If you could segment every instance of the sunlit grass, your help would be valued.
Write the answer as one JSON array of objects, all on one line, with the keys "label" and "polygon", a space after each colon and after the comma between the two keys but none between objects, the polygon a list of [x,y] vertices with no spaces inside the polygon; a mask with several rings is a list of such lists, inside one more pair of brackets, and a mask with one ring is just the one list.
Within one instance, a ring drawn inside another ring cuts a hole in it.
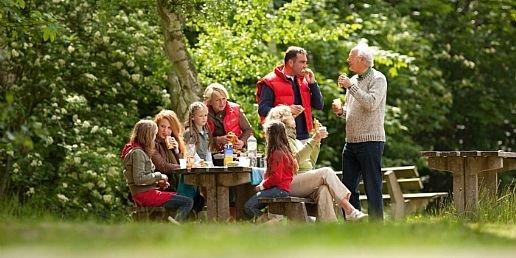
[{"label": "sunlit grass", "polygon": [[393,221],[389,219],[382,223],[371,223],[367,222],[327,224],[318,223],[300,224],[283,221],[275,225],[255,224],[249,222],[225,223],[188,222],[178,227],[168,223],[148,222],[131,222],[125,214],[120,214],[118,219],[106,220],[84,216],[69,218],[49,213],[36,204],[26,204],[22,206],[15,202],[3,202],[0,216],[0,257],[149,257],[153,256],[182,257],[341,257],[343,253],[364,257],[388,256],[393,257],[428,257],[441,256],[466,257],[483,257],[487,256],[510,257],[516,252],[516,226],[514,217],[516,204],[515,192],[505,189],[497,200],[481,200],[476,214],[456,215],[452,203],[446,202],[436,210],[431,210],[424,214],[412,215],[401,221]]},{"label": "sunlit grass", "polygon": [[261,249],[273,254],[280,254],[286,252],[298,253],[301,249],[309,252],[322,249],[332,254],[351,249],[356,251],[364,247],[369,252],[386,250],[408,249],[412,252],[445,248],[459,252],[479,249],[505,252],[516,251],[516,225],[496,225],[466,224],[434,219],[426,222],[420,217],[418,221],[405,222],[323,224],[298,224],[285,222],[274,225],[243,223],[217,224],[213,223],[188,223],[178,226],[165,223],[124,223],[114,224],[55,222],[24,223],[20,222],[0,223],[0,246],[15,253],[21,250],[40,250],[39,252],[57,255],[56,251],[74,255],[93,254],[103,256],[109,255],[113,250],[125,252],[132,250],[136,253],[146,250],[158,253],[162,251],[180,256],[203,257],[210,257],[226,255],[237,257],[243,254],[253,257],[261,256],[255,253]]}]

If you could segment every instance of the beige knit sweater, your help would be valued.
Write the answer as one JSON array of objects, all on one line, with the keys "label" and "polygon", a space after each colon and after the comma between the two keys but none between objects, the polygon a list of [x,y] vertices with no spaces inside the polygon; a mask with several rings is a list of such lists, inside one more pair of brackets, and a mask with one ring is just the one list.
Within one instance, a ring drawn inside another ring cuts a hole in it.
[{"label": "beige knit sweater", "polygon": [[385,113],[387,89],[387,82],[385,76],[380,72],[372,68],[371,71],[360,80],[356,74],[351,78],[352,86],[347,90],[346,97],[346,101],[344,107],[344,112],[341,116],[346,118],[346,142],[351,143],[356,143],[372,141],[385,141],[384,121]]}]

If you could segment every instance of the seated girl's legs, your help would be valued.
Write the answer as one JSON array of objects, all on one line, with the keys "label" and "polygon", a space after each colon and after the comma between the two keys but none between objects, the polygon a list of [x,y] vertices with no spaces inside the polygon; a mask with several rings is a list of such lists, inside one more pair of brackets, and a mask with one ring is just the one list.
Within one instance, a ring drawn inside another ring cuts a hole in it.
[{"label": "seated girl's legs", "polygon": [[349,198],[351,193],[348,189],[339,179],[333,170],[333,169],[326,167],[316,169],[295,175],[292,182],[290,195],[298,197],[306,197],[317,193],[317,191],[321,186],[326,185],[332,197],[345,211],[348,214],[353,211],[354,207],[349,204]]},{"label": "seated girl's legs", "polygon": [[317,209],[318,219],[323,222],[336,222],[337,218],[335,213],[334,204],[333,198],[327,185],[323,185],[318,188],[318,190],[313,194],[312,198],[316,201],[317,205]]},{"label": "seated girl's legs", "polygon": [[172,195],[171,199],[164,203],[162,206],[167,209],[177,209],[175,219],[179,221],[183,221],[191,210],[193,205],[193,199],[180,195],[177,194],[173,196]]},{"label": "seated girl's legs", "polygon": [[331,193],[333,197],[339,204],[345,199],[345,200],[349,200],[351,192],[349,190],[340,180],[335,173],[332,168],[326,167],[324,167],[314,170],[313,169],[314,173],[320,174],[322,178],[324,184],[328,186]]},{"label": "seated girl's legs", "polygon": [[244,205],[245,209],[245,214],[248,218],[252,218],[260,216],[262,214],[261,209],[265,208],[268,205],[264,204],[260,204],[258,198],[263,197],[272,198],[281,197],[285,197],[289,196],[289,193],[276,187],[268,189],[266,189],[257,193],[250,198]]},{"label": "seated girl's legs", "polygon": [[346,214],[350,214],[355,208],[349,201],[351,194],[349,190],[339,179],[331,168],[326,167],[315,170],[321,170],[317,173],[321,173],[325,184],[328,185],[330,191],[334,199],[344,210]]},{"label": "seated girl's legs", "polygon": [[319,174],[313,173],[314,169],[310,171],[304,172],[294,175],[290,188],[290,196],[305,198],[305,197],[309,197],[316,192],[323,183],[322,176]]}]

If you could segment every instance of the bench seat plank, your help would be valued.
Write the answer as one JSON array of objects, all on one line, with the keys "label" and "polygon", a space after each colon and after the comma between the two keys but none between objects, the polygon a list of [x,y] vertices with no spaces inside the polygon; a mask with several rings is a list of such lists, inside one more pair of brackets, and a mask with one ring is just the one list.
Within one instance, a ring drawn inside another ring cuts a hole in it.
[{"label": "bench seat plank", "polygon": [[276,214],[281,214],[286,216],[290,220],[302,222],[309,222],[308,214],[312,214],[315,210],[315,201],[310,198],[288,197],[267,198],[263,197],[258,199],[261,204],[268,204],[268,212]]},{"label": "bench seat plank", "polygon": [[[419,178],[402,178],[397,180],[400,185],[401,188],[406,192],[419,192],[423,189],[423,185],[421,179]],[[363,181],[360,181],[359,186],[359,192],[363,193],[365,192],[364,187]],[[384,179],[383,183],[383,187],[384,193],[387,193],[387,183]]]},{"label": "bench seat plank", "polygon": [[261,203],[277,203],[286,202],[297,203],[301,202],[314,204],[315,202],[313,199],[309,198],[292,197],[288,196],[290,197],[286,197],[268,198],[258,198],[260,204]]},{"label": "bench seat plank", "polygon": [[[411,193],[403,194],[404,199],[410,200],[411,199],[420,199],[429,198],[444,197],[448,195],[448,193],[446,192],[435,192],[431,193]],[[390,199],[390,195],[388,194],[382,194],[382,198],[385,200],[389,200]],[[359,200],[364,201],[362,200],[367,200],[367,196],[365,195],[360,195]]]}]

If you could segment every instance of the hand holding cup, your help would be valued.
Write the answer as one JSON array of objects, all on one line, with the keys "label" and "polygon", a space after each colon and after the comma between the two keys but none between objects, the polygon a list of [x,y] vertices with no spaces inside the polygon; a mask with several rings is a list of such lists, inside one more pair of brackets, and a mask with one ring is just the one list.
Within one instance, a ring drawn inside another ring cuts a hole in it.
[{"label": "hand holding cup", "polygon": [[174,137],[170,136],[167,136],[166,141],[165,140],[166,144],[166,145],[168,149],[172,149],[177,148],[178,144]]},{"label": "hand holding cup", "polygon": [[340,98],[336,98],[338,99],[334,99],[332,103],[332,111],[336,114],[340,116],[343,112],[343,106],[342,102]]},{"label": "hand holding cup", "polygon": [[327,128],[323,126],[321,126],[317,131],[313,137],[314,140],[317,141],[321,141],[323,139],[327,138],[329,134],[328,135]]}]

